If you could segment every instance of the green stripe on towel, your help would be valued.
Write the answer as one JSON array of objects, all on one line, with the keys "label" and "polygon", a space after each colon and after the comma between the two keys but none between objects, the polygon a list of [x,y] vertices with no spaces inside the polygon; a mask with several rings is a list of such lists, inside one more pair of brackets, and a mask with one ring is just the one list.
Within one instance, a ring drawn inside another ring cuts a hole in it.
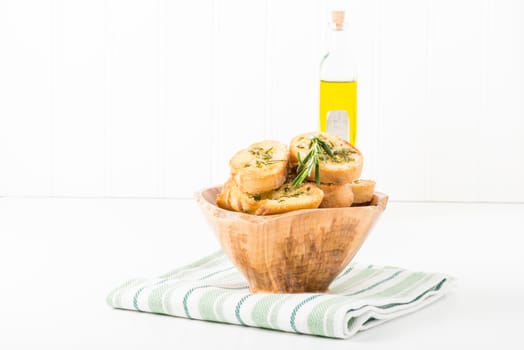
[{"label": "green stripe on towel", "polygon": [[151,279],[133,279],[114,289],[107,297],[107,303],[115,308],[129,309],[188,318],[227,323],[336,338],[348,338],[356,333],[421,308],[438,299],[447,292],[454,281],[452,277],[442,274],[409,271],[399,268],[389,266],[385,267],[352,263],[339,275],[332,285],[329,294],[251,294],[244,278],[233,266],[222,252],[216,252],[193,263]]}]

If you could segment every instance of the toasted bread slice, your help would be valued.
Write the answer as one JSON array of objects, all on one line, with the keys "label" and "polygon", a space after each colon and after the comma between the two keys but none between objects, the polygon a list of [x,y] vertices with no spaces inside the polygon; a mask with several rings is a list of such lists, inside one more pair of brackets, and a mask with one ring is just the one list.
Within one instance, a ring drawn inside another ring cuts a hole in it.
[{"label": "toasted bread slice", "polygon": [[364,180],[360,179],[352,182],[351,186],[354,196],[353,204],[361,204],[371,202],[374,193],[375,185],[375,181],[371,180]]},{"label": "toasted bread slice", "polygon": [[282,213],[294,210],[305,209],[311,209],[318,208],[323,199],[324,193],[315,184],[309,183],[303,183],[296,188],[289,182],[287,182],[278,189],[261,195],[262,205],[255,211],[255,215],[265,215]]},{"label": "toasted bread slice", "polygon": [[238,186],[240,191],[253,194],[267,192],[279,188],[286,180],[289,153],[288,148],[285,144],[277,141],[262,141],[251,145],[247,148],[243,149],[238,152],[231,158],[230,163],[231,176]]},{"label": "toasted bread slice", "polygon": [[220,193],[217,194],[216,200],[216,204],[220,207],[224,209],[231,210],[235,210],[231,204],[231,199],[232,181],[233,180],[229,179],[224,184],[221,189]]},{"label": "toasted bread slice", "polygon": [[224,209],[241,212],[252,213],[258,209],[260,205],[259,201],[257,201],[257,195],[252,195],[245,193],[241,191],[236,183],[230,178],[223,186],[221,192],[217,196],[216,202],[218,206]]},{"label": "toasted bread slice", "polygon": [[[335,135],[321,132],[315,132],[313,133],[306,133],[299,135],[292,139],[290,147],[290,162],[291,166],[298,166],[300,154],[300,159],[304,159],[309,152],[309,146],[312,136],[316,136],[326,143],[327,146],[332,150],[333,156],[328,155],[323,149],[320,153],[320,163],[319,167],[320,173],[320,183],[341,184],[352,182],[360,177],[363,165],[363,157],[360,151],[343,139]],[[315,181],[315,170],[308,176],[308,180]]]},{"label": "toasted bread slice", "polygon": [[352,205],[354,197],[351,186],[349,183],[337,185],[338,184],[323,184],[317,185],[324,193],[323,199],[319,207],[322,208],[331,208],[348,207]]},{"label": "toasted bread slice", "polygon": [[217,197],[217,205],[222,208],[257,215],[266,215],[282,213],[294,210],[317,208],[322,201],[324,194],[320,189],[313,184],[309,183],[304,183],[295,189],[291,183],[286,183],[279,188],[275,190],[259,194],[250,194],[242,192],[234,181],[230,179],[224,185],[221,192]]}]

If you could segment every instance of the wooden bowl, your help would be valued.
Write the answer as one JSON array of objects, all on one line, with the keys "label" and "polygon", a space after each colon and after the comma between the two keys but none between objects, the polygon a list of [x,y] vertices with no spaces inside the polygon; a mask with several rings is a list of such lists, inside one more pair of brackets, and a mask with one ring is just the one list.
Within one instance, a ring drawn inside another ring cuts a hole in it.
[{"label": "wooden bowl", "polygon": [[388,198],[385,194],[375,193],[372,202],[367,206],[340,208],[309,209],[268,216],[258,216],[221,209],[216,204],[216,197],[222,187],[212,187],[195,194],[195,198],[213,229],[224,251],[248,280],[251,292],[286,293],[326,292],[330,284],[351,260],[357,252],[387,204]]}]

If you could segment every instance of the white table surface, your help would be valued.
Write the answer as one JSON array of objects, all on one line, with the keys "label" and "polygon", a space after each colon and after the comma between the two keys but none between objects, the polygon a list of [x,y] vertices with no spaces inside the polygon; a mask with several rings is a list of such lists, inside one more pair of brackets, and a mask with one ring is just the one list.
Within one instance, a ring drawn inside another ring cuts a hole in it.
[{"label": "white table surface", "polygon": [[425,309],[361,333],[348,340],[337,340],[112,309],[105,304],[105,297],[112,288],[129,278],[158,275],[219,249],[217,243],[193,200],[141,199],[76,199],[0,198],[0,270],[1,276],[0,349],[48,348],[53,349],[97,349],[101,348],[156,349],[290,349],[434,349],[466,347],[479,349],[504,348],[523,349],[524,283],[523,270],[524,204],[443,204],[391,203],[355,259],[362,262],[395,265],[418,270],[446,272],[458,278],[458,287],[451,294]]}]

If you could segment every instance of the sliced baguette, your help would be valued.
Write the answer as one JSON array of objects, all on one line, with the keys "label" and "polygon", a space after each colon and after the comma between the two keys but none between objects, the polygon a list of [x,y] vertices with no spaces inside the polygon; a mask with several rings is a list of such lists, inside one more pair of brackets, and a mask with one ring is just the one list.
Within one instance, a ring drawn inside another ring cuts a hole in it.
[{"label": "sliced baguette", "polygon": [[352,182],[351,186],[354,196],[353,204],[361,204],[371,202],[374,193],[375,187],[375,181],[371,180],[364,180],[360,179]]},{"label": "sliced baguette", "polygon": [[231,158],[230,163],[231,176],[238,186],[240,191],[248,193],[255,194],[270,191],[279,188],[286,180],[289,153],[287,145],[277,141],[262,141],[251,145],[247,148],[240,150]]},{"label": "sliced baguette", "polygon": [[[320,171],[320,182],[331,184],[342,184],[351,182],[359,178],[361,174],[363,165],[363,157],[360,151],[354,147],[348,142],[337,136],[329,133],[313,132],[315,133],[306,133],[299,135],[292,139],[290,147],[290,163],[292,167],[297,166],[299,162],[298,159],[304,159],[308,153],[310,141],[312,136],[316,136],[326,143],[333,153],[333,157],[330,156],[322,149],[320,157],[321,157],[319,169]],[[315,181],[315,170],[308,176],[308,180]]]},{"label": "sliced baguette", "polygon": [[261,198],[263,203],[255,212],[255,215],[267,215],[287,212],[290,211],[302,209],[311,209],[318,208],[323,199],[324,193],[315,185],[311,183],[303,183],[296,188],[289,182],[287,182],[277,190],[262,194]]},{"label": "sliced baguette", "polygon": [[323,199],[319,207],[322,208],[331,208],[348,207],[352,205],[354,197],[351,186],[349,183],[337,185],[338,184],[323,184],[317,185],[324,193]]},{"label": "sliced baguette", "polygon": [[282,213],[294,210],[303,209],[310,209],[317,208],[322,201],[324,194],[322,190],[310,183],[304,183],[295,189],[291,183],[286,183],[279,188],[275,190],[259,194],[249,194],[241,191],[235,182],[230,179],[224,185],[221,192],[217,197],[217,205],[222,208],[257,215],[268,215]]},{"label": "sliced baguette", "polygon": [[260,205],[255,196],[242,192],[237,185],[231,178],[223,186],[221,192],[217,196],[216,202],[218,206],[224,209],[241,212],[249,213],[253,213]]}]

